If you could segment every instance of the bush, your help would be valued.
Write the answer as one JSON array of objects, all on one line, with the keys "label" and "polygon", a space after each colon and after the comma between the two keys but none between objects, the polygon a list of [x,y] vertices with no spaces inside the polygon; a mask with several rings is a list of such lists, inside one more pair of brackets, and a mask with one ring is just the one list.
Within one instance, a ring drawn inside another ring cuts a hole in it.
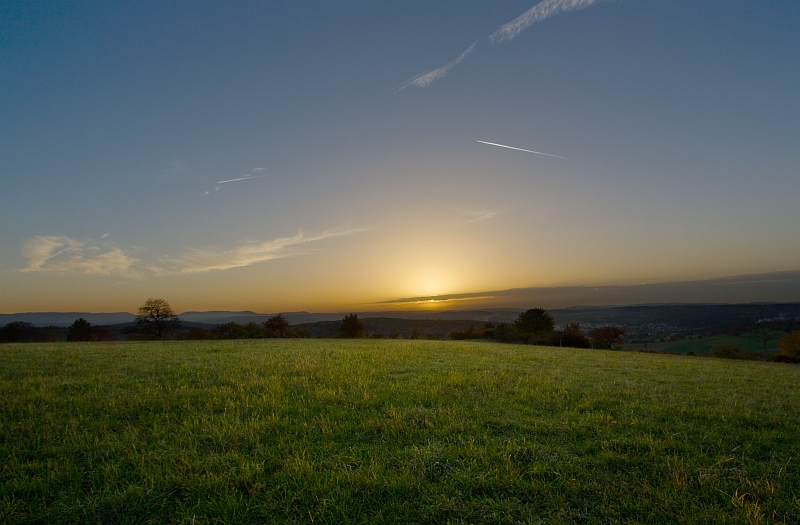
[{"label": "bush", "polygon": [[115,339],[113,335],[107,328],[100,326],[94,326],[83,318],[79,318],[68,328],[67,341],[74,342],[107,341],[112,341]]},{"label": "bush", "polygon": [[554,333],[551,343],[554,346],[577,348],[591,348],[591,343],[580,328],[580,323],[572,323],[566,325],[563,330]]},{"label": "bush", "polygon": [[464,340],[468,338],[465,333],[454,329],[455,330],[451,330],[448,334],[448,338],[451,340]]},{"label": "bush", "polygon": [[797,359],[800,358],[800,331],[796,331],[785,335],[778,344],[780,351],[780,355],[786,357],[793,359]]},{"label": "bush", "polygon": [[229,322],[218,326],[214,331],[217,339],[240,339],[247,338],[247,331],[245,327],[235,322]]},{"label": "bush", "polygon": [[603,327],[597,328],[590,332],[591,342],[601,348],[613,349],[615,344],[616,345],[620,346],[624,344],[624,336],[627,332],[624,328],[617,326],[607,326]]},{"label": "bush", "polygon": [[500,342],[512,342],[518,340],[517,335],[509,324],[505,323],[499,323],[494,329],[493,335],[496,340]]},{"label": "bush", "polygon": [[35,330],[31,323],[20,321],[16,321],[7,324],[2,328],[0,328],[0,342],[28,342],[33,335]]},{"label": "bush", "polygon": [[286,332],[286,337],[291,338],[314,338],[313,332],[309,328],[303,327],[297,327],[293,328],[289,327]]},{"label": "bush", "polygon": [[721,345],[716,348],[712,354],[712,357],[718,358],[740,360],[761,360],[762,356],[733,345]]},{"label": "bush", "polygon": [[184,337],[188,340],[210,340],[217,339],[213,331],[209,329],[196,327],[188,330]]}]

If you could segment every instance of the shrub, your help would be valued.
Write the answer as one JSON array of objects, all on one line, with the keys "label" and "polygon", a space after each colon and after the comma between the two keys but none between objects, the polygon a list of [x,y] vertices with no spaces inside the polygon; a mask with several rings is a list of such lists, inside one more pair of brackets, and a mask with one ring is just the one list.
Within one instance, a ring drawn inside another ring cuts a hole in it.
[{"label": "shrub", "polygon": [[761,356],[755,353],[743,349],[737,346],[731,345],[721,345],[716,348],[712,354],[712,357],[725,359],[746,360],[762,360]]},{"label": "shrub", "polygon": [[554,333],[551,343],[554,346],[577,348],[591,348],[591,343],[580,328],[580,323],[572,323],[566,325],[563,330]]},{"label": "shrub", "polygon": [[293,328],[289,327],[286,332],[286,337],[291,338],[313,338],[314,336],[313,332],[309,328],[303,327],[297,327]]},{"label": "shrub", "polygon": [[210,340],[217,339],[213,331],[205,328],[196,327],[188,330],[184,337],[188,340]]},{"label": "shrub", "polygon": [[245,327],[235,322],[229,322],[218,326],[214,331],[217,339],[242,339],[247,337],[247,332]]},{"label": "shrub", "polygon": [[107,328],[100,326],[94,326],[83,318],[79,318],[68,328],[67,341],[76,342],[103,341],[110,341],[114,340],[114,336]]},{"label": "shrub", "polygon": [[603,327],[597,328],[590,332],[590,337],[593,343],[597,344],[598,347],[602,348],[613,349],[615,345],[620,345],[624,344],[624,336],[627,332],[624,328],[617,326],[607,326]]},{"label": "shrub", "polygon": [[493,335],[496,340],[500,342],[511,342],[517,340],[517,336],[512,328],[510,324],[504,323],[499,323],[494,329]]},{"label": "shrub", "polygon": [[793,333],[787,334],[779,341],[778,346],[780,350],[780,355],[793,359],[797,359],[800,358],[800,331],[794,331]]},{"label": "shrub", "polygon": [[35,329],[31,323],[20,321],[16,321],[14,322],[10,322],[0,329],[0,342],[26,342]]},{"label": "shrub", "polygon": [[455,330],[451,330],[448,334],[448,338],[451,340],[464,340],[468,338],[466,334],[463,332],[453,329]]}]

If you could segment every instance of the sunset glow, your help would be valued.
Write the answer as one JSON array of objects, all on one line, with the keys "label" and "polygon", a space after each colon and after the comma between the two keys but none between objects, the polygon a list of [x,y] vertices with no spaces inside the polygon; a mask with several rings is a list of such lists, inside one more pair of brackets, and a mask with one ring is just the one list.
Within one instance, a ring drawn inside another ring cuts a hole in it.
[{"label": "sunset glow", "polygon": [[[800,4],[793,2],[522,1],[425,4],[342,2],[224,4],[162,3],[15,3],[0,20],[0,167],[3,177],[0,216],[0,313],[35,311],[132,311],[147,297],[166,297],[176,310],[359,311],[561,305],[592,301],[800,301],[800,280],[773,275],[800,270],[800,176]],[[731,284],[708,285],[708,281],[733,276],[751,276]]]}]

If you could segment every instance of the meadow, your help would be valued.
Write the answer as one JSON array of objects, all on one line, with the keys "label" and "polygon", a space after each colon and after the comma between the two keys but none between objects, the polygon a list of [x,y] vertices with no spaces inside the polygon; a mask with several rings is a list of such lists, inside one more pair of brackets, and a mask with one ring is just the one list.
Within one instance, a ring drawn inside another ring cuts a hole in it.
[{"label": "meadow", "polygon": [[622,352],[537,347],[479,342],[387,340],[266,340],[227,341],[21,344],[0,345],[0,523],[189,523],[800,523],[800,365]]},{"label": "meadow", "polygon": [[762,342],[757,340],[751,333],[739,336],[719,335],[693,337],[678,341],[650,344],[651,348],[660,352],[666,352],[685,355],[691,352],[697,355],[711,355],[715,349],[721,346],[726,346],[740,348],[761,355],[776,355],[780,352],[776,344],[781,336],[776,336],[774,340],[769,341],[765,350]]}]

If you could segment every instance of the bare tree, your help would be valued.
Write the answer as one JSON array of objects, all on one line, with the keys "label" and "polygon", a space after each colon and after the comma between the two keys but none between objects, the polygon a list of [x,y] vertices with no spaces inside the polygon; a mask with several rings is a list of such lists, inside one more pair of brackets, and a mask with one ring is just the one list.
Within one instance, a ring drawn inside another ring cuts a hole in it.
[{"label": "bare tree", "polygon": [[140,331],[154,335],[159,340],[168,338],[170,333],[180,328],[180,321],[171,308],[167,301],[163,299],[148,298],[143,305],[139,307],[136,322]]},{"label": "bare tree", "polygon": [[766,353],[766,346],[769,341],[775,338],[775,334],[774,330],[765,323],[758,323],[755,332],[755,338],[763,344],[762,351],[762,358]]}]

